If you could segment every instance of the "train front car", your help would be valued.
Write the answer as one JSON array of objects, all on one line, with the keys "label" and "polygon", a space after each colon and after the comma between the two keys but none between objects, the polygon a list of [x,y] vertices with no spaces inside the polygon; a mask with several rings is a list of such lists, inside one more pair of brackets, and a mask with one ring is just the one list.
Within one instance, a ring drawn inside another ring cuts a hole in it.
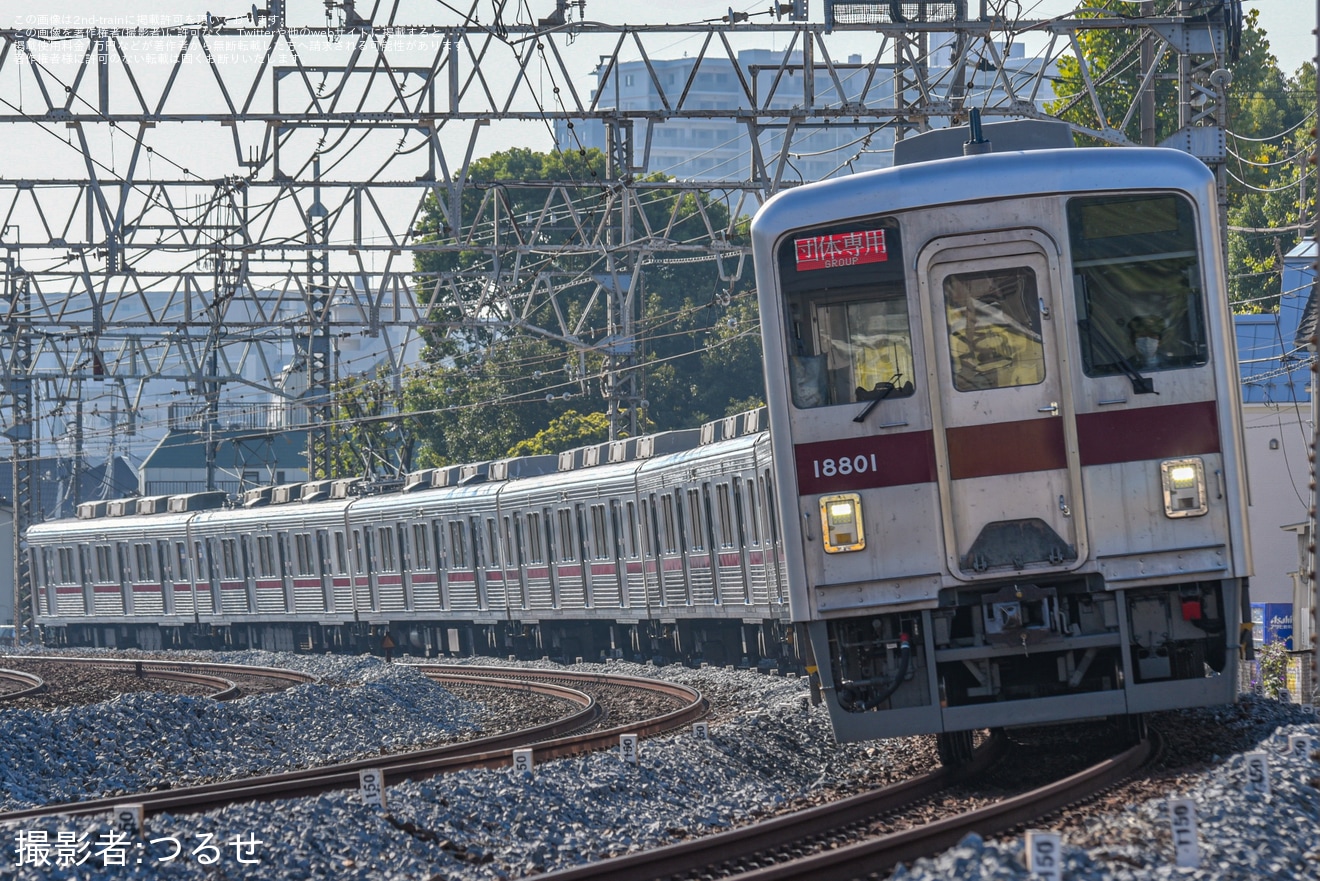
[{"label": "train front car", "polygon": [[[773,447],[779,481],[792,617],[809,641],[836,732],[842,741],[936,732],[946,761],[968,754],[972,730],[1230,703],[1236,698],[1238,643],[1249,570],[1237,376],[1212,176],[1199,161],[1171,149],[1054,147],[931,160],[788,191],[767,202],[753,223]],[[1000,124],[990,140],[1013,141],[1010,124]]]}]

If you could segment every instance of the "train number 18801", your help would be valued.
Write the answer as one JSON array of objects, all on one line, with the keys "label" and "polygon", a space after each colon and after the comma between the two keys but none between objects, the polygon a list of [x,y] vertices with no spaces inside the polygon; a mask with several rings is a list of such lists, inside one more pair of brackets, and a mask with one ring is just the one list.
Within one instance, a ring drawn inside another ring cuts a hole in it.
[{"label": "train number 18801", "polygon": [[846,476],[852,474],[860,474],[877,470],[877,462],[875,453],[867,455],[861,454],[836,458],[812,459],[812,465],[814,477],[819,478],[823,477]]}]

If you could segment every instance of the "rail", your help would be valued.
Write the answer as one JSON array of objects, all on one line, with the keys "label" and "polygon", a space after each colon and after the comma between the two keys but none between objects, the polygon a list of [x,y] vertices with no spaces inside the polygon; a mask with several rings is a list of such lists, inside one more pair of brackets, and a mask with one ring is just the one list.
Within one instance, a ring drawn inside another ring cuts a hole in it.
[{"label": "rail", "polygon": [[[107,812],[124,803],[141,803],[147,813],[198,811],[236,802],[298,797],[358,787],[360,770],[379,769],[386,785],[459,770],[509,766],[514,748],[532,746],[537,761],[615,746],[621,733],[635,733],[644,736],[683,724],[706,713],[707,703],[697,690],[676,684],[619,676],[597,676],[572,672],[462,667],[433,667],[422,672],[440,681],[472,683],[549,695],[571,701],[581,709],[554,722],[527,729],[449,745],[240,780],[36,807],[0,814],[0,822],[55,815],[83,815]],[[549,680],[555,679],[644,688],[685,699],[682,708],[650,719],[586,734],[575,733],[600,721],[604,714],[599,704],[587,693]]]},{"label": "rail", "polygon": [[6,669],[0,669],[0,679],[18,684],[20,688],[14,691],[0,693],[0,702],[17,699],[41,693],[46,687],[41,677],[26,672]]},{"label": "rail", "polygon": [[[242,687],[228,676],[242,676],[269,679],[293,685],[317,682],[319,677],[297,671],[279,668],[205,662],[169,661],[53,656],[42,655],[8,655],[7,660],[37,662],[132,672],[140,677],[152,677],[197,684],[216,690],[209,697],[220,701],[231,700],[242,696]],[[0,699],[13,699],[19,695],[7,694]]]},{"label": "rail", "polygon": [[[544,881],[594,881],[617,878],[642,881],[690,875],[704,877],[735,877],[749,881],[845,881],[885,871],[898,863],[932,855],[957,843],[970,830],[988,836],[1021,825],[1106,789],[1149,760],[1153,741],[1144,741],[1124,753],[1057,782],[983,808],[911,829],[789,860],[772,860],[769,855],[896,810],[971,779],[992,767],[1006,751],[1006,739],[997,734],[976,750],[970,763],[954,768],[943,768],[898,784],[725,832],[635,854],[592,863],[543,875]],[[738,872],[737,863],[775,863],[764,868]]]}]

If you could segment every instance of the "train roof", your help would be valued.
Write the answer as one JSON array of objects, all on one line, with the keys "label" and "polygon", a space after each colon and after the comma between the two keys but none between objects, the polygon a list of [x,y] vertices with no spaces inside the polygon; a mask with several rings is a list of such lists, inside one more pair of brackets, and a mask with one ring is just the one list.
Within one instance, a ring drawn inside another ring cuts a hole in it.
[{"label": "train roof", "polygon": [[891,214],[916,208],[1021,196],[1113,190],[1180,190],[1213,200],[1214,176],[1201,161],[1181,151],[1167,148],[1066,148],[982,154],[927,161],[813,183],[779,193],[765,203],[752,222],[752,236],[759,246],[771,247],[782,232],[840,221],[844,218]]},{"label": "train roof", "polygon": [[519,496],[552,494],[558,499],[589,499],[644,478],[651,487],[680,482],[694,475],[707,476],[745,465],[767,430],[767,412],[764,407],[710,421],[699,428],[671,431],[591,445],[557,454],[451,466],[414,472],[406,482],[373,491],[359,477],[257,488],[246,492],[229,507],[221,492],[122,499],[82,506],[79,518],[51,521],[29,527],[28,536],[38,540],[44,535],[129,538],[159,536],[189,525],[207,534],[236,528],[259,531],[276,522],[324,523],[340,519],[351,506],[354,516],[392,515],[406,508],[432,514],[488,510],[506,493]]}]

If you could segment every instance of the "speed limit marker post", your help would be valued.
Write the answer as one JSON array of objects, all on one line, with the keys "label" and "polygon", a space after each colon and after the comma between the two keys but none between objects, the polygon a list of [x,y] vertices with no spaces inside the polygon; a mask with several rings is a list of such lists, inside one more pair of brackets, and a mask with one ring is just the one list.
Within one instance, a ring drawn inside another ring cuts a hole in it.
[{"label": "speed limit marker post", "polygon": [[1168,804],[1172,836],[1175,852],[1175,865],[1180,868],[1197,868],[1200,864],[1199,845],[1195,804],[1191,799],[1171,799]]},{"label": "speed limit marker post", "polygon": [[1062,842],[1060,834],[1055,832],[1035,830],[1028,830],[1025,837],[1026,845],[1027,867],[1032,877],[1044,881],[1062,881]]},{"label": "speed limit marker post", "polygon": [[382,771],[378,769],[363,769],[359,771],[360,791],[364,804],[379,807],[383,809],[386,805],[384,779]]},{"label": "speed limit marker post", "polygon": [[112,819],[115,830],[131,838],[136,838],[142,835],[145,817],[145,806],[139,802],[115,805],[112,809]]},{"label": "speed limit marker post", "polygon": [[1246,776],[1246,791],[1259,793],[1266,796],[1270,795],[1270,785],[1268,757],[1264,751],[1253,751],[1245,754]]}]

